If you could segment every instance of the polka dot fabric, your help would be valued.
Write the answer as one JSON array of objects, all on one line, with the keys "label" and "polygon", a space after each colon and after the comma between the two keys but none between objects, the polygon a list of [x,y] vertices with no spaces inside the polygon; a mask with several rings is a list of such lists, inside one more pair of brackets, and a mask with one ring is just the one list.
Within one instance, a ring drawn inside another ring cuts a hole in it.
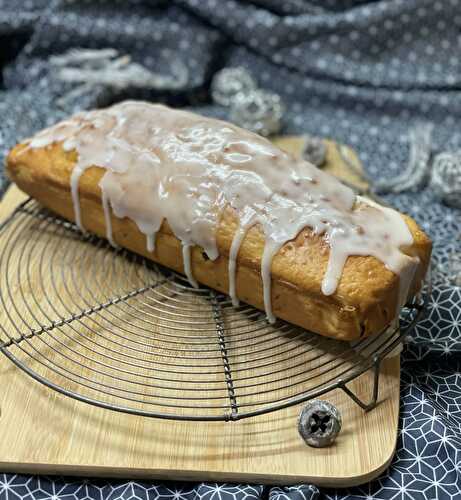
[{"label": "polka dot fabric", "polygon": [[[461,116],[461,0],[239,0],[146,0],[90,1],[0,0],[0,83],[0,155],[2,159],[15,142],[77,110],[106,105],[124,98],[136,98],[169,103],[221,118],[228,118],[228,109],[212,104],[209,89],[213,74],[223,67],[244,66],[262,88],[278,93],[286,106],[283,133],[307,133],[331,138],[352,146],[358,153],[372,181],[393,178],[405,168],[409,154],[409,129],[424,122],[433,124],[433,153],[461,150],[460,120]],[[414,192],[386,196],[386,201],[415,217],[434,240],[433,293],[426,315],[403,352],[400,427],[397,453],[389,469],[371,483],[347,490],[320,489],[308,484],[291,487],[214,484],[155,483],[0,474],[0,499],[76,499],[252,500],[364,499],[460,499],[461,495],[461,289],[453,278],[461,271],[461,212],[438,203],[428,188]],[[177,90],[135,86],[79,85],[61,80],[49,57],[80,49],[114,49],[154,74],[172,75],[174,62],[179,62],[187,69],[187,82]]]}]

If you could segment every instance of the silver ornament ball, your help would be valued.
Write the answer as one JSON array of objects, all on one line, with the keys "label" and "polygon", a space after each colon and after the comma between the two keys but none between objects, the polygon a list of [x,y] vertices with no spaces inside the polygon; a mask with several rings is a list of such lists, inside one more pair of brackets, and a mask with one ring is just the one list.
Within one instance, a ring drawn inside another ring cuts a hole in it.
[{"label": "silver ornament ball", "polygon": [[254,90],[246,94],[240,96],[233,102],[230,112],[230,120],[234,123],[246,129],[264,136],[274,135],[280,131],[283,112],[283,106],[279,96],[277,94],[261,90]]},{"label": "silver ornament ball", "polygon": [[225,68],[216,73],[211,84],[211,94],[215,103],[225,106],[230,106],[239,95],[248,93],[257,87],[255,82],[249,72],[242,67],[235,67],[231,68]]},{"label": "silver ornament ball", "polygon": [[302,157],[306,160],[318,167],[320,167],[325,163],[326,157],[326,145],[324,141],[320,138],[308,135],[304,137],[304,143],[302,151]]},{"label": "silver ornament ball", "polygon": [[460,151],[440,153],[435,157],[431,174],[430,185],[437,197],[448,205],[461,208],[461,150]]}]

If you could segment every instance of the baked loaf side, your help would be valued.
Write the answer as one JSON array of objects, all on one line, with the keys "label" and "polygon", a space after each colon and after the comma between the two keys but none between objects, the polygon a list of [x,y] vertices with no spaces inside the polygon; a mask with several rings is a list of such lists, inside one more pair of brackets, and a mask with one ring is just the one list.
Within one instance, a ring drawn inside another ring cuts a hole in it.
[{"label": "baked loaf side", "polygon": [[[276,316],[322,335],[344,340],[353,340],[380,332],[395,318],[401,298],[401,282],[406,270],[396,275],[374,256],[348,256],[335,292],[326,296],[322,291],[322,281],[328,265],[330,249],[324,238],[306,227],[292,240],[284,244],[272,260],[272,310]],[[32,148],[26,143],[17,145],[10,153],[7,160],[7,174],[22,190],[56,213],[71,221],[75,221],[75,212],[70,189],[71,175],[78,158],[76,150],[66,150],[59,141],[42,147]],[[151,252],[146,249],[146,237],[132,220],[126,217],[117,217],[111,214],[112,237],[117,244],[178,272],[184,272],[182,243],[173,233],[167,221],[163,222],[156,236],[155,251]],[[191,253],[191,265],[195,280],[224,293],[229,291],[229,253],[239,220],[233,208],[227,206],[220,216],[216,229],[216,242],[219,253],[217,259],[211,261],[200,246],[193,246]],[[246,234],[238,252],[236,278],[236,293],[241,300],[260,309],[264,309],[263,283],[261,277],[261,263],[265,242],[265,236],[259,225],[254,225]],[[106,238],[106,224],[99,184],[105,169],[94,166],[85,170],[79,179],[79,190],[82,224],[87,230]],[[407,255],[419,258],[420,262],[411,278],[410,293],[415,293],[419,288],[428,266],[431,249],[431,241],[410,217],[402,215],[413,237],[413,243],[401,249]]]}]

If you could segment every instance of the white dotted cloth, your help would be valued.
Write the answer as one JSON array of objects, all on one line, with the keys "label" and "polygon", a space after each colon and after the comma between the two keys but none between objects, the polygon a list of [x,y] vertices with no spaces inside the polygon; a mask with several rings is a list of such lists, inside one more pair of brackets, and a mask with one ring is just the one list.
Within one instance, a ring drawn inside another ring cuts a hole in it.
[{"label": "white dotted cloth", "polygon": [[[17,141],[79,109],[100,106],[125,98],[156,100],[225,118],[228,110],[211,104],[209,89],[213,73],[225,66],[245,66],[262,88],[280,93],[287,110],[284,119],[284,133],[308,133],[332,138],[355,147],[371,179],[389,179],[401,172],[408,160],[408,129],[419,123],[433,123],[433,153],[461,149],[461,0],[252,0],[96,1],[0,0],[0,62],[3,77],[0,92],[0,157]],[[434,294],[425,320],[420,324],[410,345],[404,351],[400,432],[397,455],[390,468],[376,482],[348,490],[320,490],[308,485],[290,488],[211,484],[160,484],[0,475],[0,499],[163,498],[167,500],[236,500],[269,498],[273,500],[306,500],[310,498],[451,499],[461,498],[461,288],[455,285],[456,258],[461,256],[461,212],[436,203],[429,189],[388,197],[389,202],[414,216],[434,240]],[[187,70],[187,82],[178,90],[132,87],[114,89],[103,85],[87,87],[61,80],[49,57],[61,55],[74,48],[99,49],[115,48],[120,56],[127,56],[150,72],[168,76],[174,74],[173,62],[180,62]]]}]

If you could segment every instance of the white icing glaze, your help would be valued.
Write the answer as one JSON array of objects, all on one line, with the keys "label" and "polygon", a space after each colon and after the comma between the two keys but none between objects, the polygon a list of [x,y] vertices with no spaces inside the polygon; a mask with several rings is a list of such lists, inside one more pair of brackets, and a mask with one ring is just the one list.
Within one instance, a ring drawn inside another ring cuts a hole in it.
[{"label": "white icing glaze", "polygon": [[112,226],[111,216],[110,211],[110,203],[106,193],[102,189],[102,204],[104,213],[106,230],[106,237],[109,242],[112,246],[117,247],[113,239]]},{"label": "white icing glaze", "polygon": [[129,217],[146,236],[146,244],[149,251],[154,251],[155,236],[165,219],[176,237],[182,242],[184,272],[193,286],[198,286],[191,265],[191,248],[195,245],[201,246],[212,261],[219,256],[215,235],[220,215],[228,205],[236,212],[240,225],[234,236],[229,255],[229,292],[234,304],[238,303],[235,280],[237,255],[248,229],[257,223],[266,237],[261,267],[266,314],[270,321],[275,320],[271,304],[271,270],[273,258],[285,243],[294,238],[307,226],[317,235],[323,235],[330,248],[329,261],[322,284],[322,293],[329,295],[335,292],[348,257],[352,255],[374,256],[401,278],[399,308],[405,301],[417,262],[403,253],[400,247],[412,244],[413,240],[410,230],[399,213],[389,208],[382,207],[366,199],[356,197],[353,191],[325,172],[278,149],[265,139],[227,123],[193,114],[143,102],[126,101],[106,109],[81,113],[42,132],[28,141],[31,148],[43,147],[55,142],[62,142],[66,151],[77,150],[78,159],[71,176],[71,189],[76,222],[83,230],[78,192],[80,176],[88,167],[96,165],[107,170],[100,181],[108,238],[112,242],[110,206],[117,217]]},{"label": "white icing glaze", "polygon": [[232,304],[235,306],[239,306],[239,302],[236,291],[236,263],[238,255],[239,250],[245,236],[248,228],[244,226],[240,225],[236,232],[232,241],[231,247],[229,253],[228,273],[229,275],[229,294],[232,300]]},{"label": "white icing glaze", "polygon": [[153,252],[155,251],[155,234],[151,233],[146,235],[146,247],[148,251],[152,253]]},{"label": "white icing glaze", "polygon": [[191,245],[183,242],[182,245],[183,260],[184,272],[190,283],[193,287],[198,288],[199,286],[193,275],[191,263]]}]

